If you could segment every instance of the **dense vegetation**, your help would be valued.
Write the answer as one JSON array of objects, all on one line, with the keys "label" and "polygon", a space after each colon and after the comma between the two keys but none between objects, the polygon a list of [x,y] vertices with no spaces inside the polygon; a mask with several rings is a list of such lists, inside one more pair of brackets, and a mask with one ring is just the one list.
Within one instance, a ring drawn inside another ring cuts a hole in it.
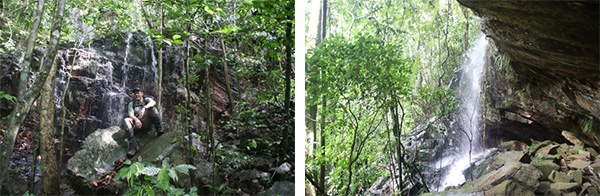
[{"label": "dense vegetation", "polygon": [[351,195],[367,193],[369,188],[380,176],[403,176],[412,182],[407,183],[395,181],[394,185],[397,194],[408,194],[409,189],[414,187],[417,192],[427,191],[426,179],[420,174],[424,163],[419,160],[427,150],[426,146],[409,147],[408,137],[417,126],[423,126],[431,136],[440,131],[436,129],[457,105],[453,91],[448,89],[448,84],[462,61],[462,55],[474,38],[479,26],[471,12],[454,1],[425,1],[419,0],[397,1],[333,1],[324,0],[309,2],[306,20],[308,51],[306,58],[307,155],[306,164],[307,187],[319,195]]},{"label": "dense vegetation", "polygon": [[[198,138],[207,144],[209,155],[205,156],[215,166],[224,165],[215,172],[214,178],[221,179],[232,169],[239,169],[232,163],[243,161],[250,156],[256,159],[268,157],[279,162],[293,162],[293,136],[291,128],[293,121],[293,67],[294,1],[208,1],[188,0],[184,1],[158,0],[125,1],[119,0],[86,0],[64,1],[25,0],[13,1],[0,0],[0,54],[4,60],[3,69],[18,69],[20,74],[19,89],[12,89],[10,85],[4,83],[0,89],[1,103],[10,105],[2,108],[0,127],[3,131],[0,152],[0,164],[3,168],[0,173],[0,188],[10,172],[16,172],[8,166],[17,134],[33,104],[43,90],[41,113],[54,116],[54,79],[57,65],[51,60],[40,61],[43,55],[47,59],[53,59],[59,47],[68,43],[76,47],[85,48],[98,38],[107,37],[123,37],[129,32],[141,31],[151,39],[158,52],[158,105],[170,101],[161,99],[162,93],[167,92],[162,82],[164,65],[162,60],[163,52],[168,48],[184,55],[186,75],[179,79],[187,91],[186,101],[177,106],[177,115],[181,117],[176,126],[172,126],[170,131],[177,131],[182,136],[191,136],[197,132]],[[51,145],[60,131],[53,130],[54,117],[41,119],[41,127],[37,122],[23,128],[38,134],[41,142],[43,194],[55,195],[61,193],[57,181],[59,179],[55,154]],[[212,117],[211,89],[214,83],[212,75],[216,69],[224,69],[228,101],[228,117]],[[169,172],[169,177],[178,167],[165,162],[161,171],[152,171],[148,174],[158,175],[158,180],[148,181],[154,184],[129,184],[137,191],[167,190],[169,179],[164,172]],[[252,138],[237,147],[222,140],[241,137],[228,135],[244,132],[243,130],[273,131],[272,138]],[[206,119],[206,130],[194,130],[191,121],[198,107],[206,107],[207,115],[196,119]],[[187,148],[190,163],[199,156],[190,139]],[[229,187],[219,184],[210,185],[213,194],[223,193]],[[230,85],[235,81],[244,87],[235,98]],[[191,100],[190,91],[202,96],[202,100]],[[193,183],[186,187],[186,193],[207,187],[192,188]],[[232,154],[238,155],[229,159],[222,158]],[[235,79],[230,78],[228,72],[234,72]],[[142,170],[128,173],[137,176]],[[133,166],[142,164],[127,162]],[[217,50],[219,55],[208,50]],[[259,152],[257,146],[263,147]]]}]

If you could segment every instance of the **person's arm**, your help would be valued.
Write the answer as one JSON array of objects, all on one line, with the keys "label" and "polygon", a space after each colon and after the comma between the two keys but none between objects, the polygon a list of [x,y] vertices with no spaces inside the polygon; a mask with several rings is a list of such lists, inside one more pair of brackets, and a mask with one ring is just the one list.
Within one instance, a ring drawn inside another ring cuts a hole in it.
[{"label": "person's arm", "polygon": [[146,102],[148,102],[145,106],[141,108],[139,114],[140,118],[143,118],[143,116],[145,112],[145,110],[153,107],[157,104],[156,103],[153,99],[149,98],[144,98]]},{"label": "person's arm", "polygon": [[136,127],[139,128],[140,128],[142,124],[141,122],[134,114],[133,102],[130,102],[128,105],[128,110],[129,118],[133,119],[134,122]]},{"label": "person's arm", "polygon": [[147,103],[144,107],[144,109],[148,109],[153,107],[157,104],[156,103],[153,99],[149,98],[145,98],[145,100]]}]

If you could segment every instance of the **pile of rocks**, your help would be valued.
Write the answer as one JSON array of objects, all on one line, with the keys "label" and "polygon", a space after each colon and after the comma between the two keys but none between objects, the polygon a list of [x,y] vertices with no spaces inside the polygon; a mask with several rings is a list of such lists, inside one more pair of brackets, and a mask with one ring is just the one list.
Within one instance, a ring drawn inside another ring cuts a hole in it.
[{"label": "pile of rocks", "polygon": [[549,141],[534,143],[526,149],[531,160],[530,164],[540,170],[542,174],[539,185],[535,192],[536,194],[557,195],[561,194],[570,195],[585,195],[585,193],[592,195],[599,195],[600,171],[600,157],[594,148],[585,148],[580,145],[559,144]]},{"label": "pile of rocks", "polygon": [[499,148],[507,151],[499,153],[492,158],[478,166],[474,175],[476,179],[464,185],[459,189],[430,194],[435,195],[560,195],[579,196],[588,195],[592,196],[599,195],[600,173],[600,156],[594,148],[585,148],[579,145],[560,144],[550,141],[539,142],[534,140],[530,146],[522,147],[523,142],[512,141],[501,144]]}]

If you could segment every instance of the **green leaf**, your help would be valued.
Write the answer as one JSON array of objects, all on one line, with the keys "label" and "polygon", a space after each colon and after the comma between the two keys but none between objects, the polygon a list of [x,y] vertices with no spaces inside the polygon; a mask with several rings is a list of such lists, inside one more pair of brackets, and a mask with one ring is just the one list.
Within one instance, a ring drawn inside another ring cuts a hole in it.
[{"label": "green leaf", "polygon": [[153,166],[150,166],[143,168],[141,172],[142,174],[150,176],[154,176],[158,174],[159,173],[161,169]]},{"label": "green leaf", "polygon": [[201,55],[197,54],[195,55],[194,56],[194,61],[199,62],[200,62],[202,58]]},{"label": "green leaf", "polygon": [[179,165],[174,168],[176,171],[186,174],[188,174],[188,170],[193,169],[197,169],[194,166],[185,164],[181,164],[183,165]]},{"label": "green leaf", "polygon": [[168,173],[171,178],[172,179],[176,182],[178,181],[178,177],[175,171],[176,170],[171,169],[167,170],[169,171]]},{"label": "green leaf", "polygon": [[115,181],[122,178],[127,176],[127,174],[130,170],[130,167],[123,167],[125,168],[121,168],[117,174],[116,174],[114,179],[112,180]]},{"label": "green leaf", "polygon": [[208,6],[204,6],[204,10],[210,14],[213,15],[215,14],[215,12],[211,10]]},{"label": "green leaf", "polygon": [[144,188],[147,192],[148,196],[154,196],[154,192],[152,188],[153,187],[148,186],[144,186]]},{"label": "green leaf", "polygon": [[184,42],[180,40],[174,40],[173,43],[176,44],[181,44],[179,45],[184,44]]},{"label": "green leaf", "polygon": [[168,173],[166,168],[162,168],[158,175],[158,180],[159,184],[158,187],[166,191],[169,186],[169,178]]},{"label": "green leaf", "polygon": [[135,162],[135,163],[131,165],[131,173],[136,176],[140,176],[139,175],[144,168],[144,166],[139,162]]},{"label": "green leaf", "polygon": [[167,162],[169,161],[169,157],[165,157],[167,158],[163,159],[162,166],[164,168],[169,168],[170,166],[171,165]]},{"label": "green leaf", "polygon": [[124,161],[123,164],[130,165],[131,165],[131,160],[128,159]]},{"label": "green leaf", "polygon": [[177,35],[173,35],[172,39],[173,37],[173,40],[179,40],[181,37],[181,35],[179,35],[175,34]]}]

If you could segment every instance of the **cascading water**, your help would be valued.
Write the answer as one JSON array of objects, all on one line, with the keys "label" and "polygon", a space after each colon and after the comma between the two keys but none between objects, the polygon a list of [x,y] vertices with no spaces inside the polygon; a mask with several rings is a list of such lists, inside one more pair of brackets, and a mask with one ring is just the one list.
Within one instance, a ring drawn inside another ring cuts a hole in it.
[{"label": "cascading water", "polygon": [[[97,40],[84,49],[71,48],[63,51],[61,58],[62,65],[61,70],[57,78],[57,88],[55,94],[58,100],[62,100],[66,96],[66,106],[72,116],[74,129],[67,133],[81,141],[89,134],[99,128],[106,128],[112,126],[121,126],[126,113],[126,103],[131,100],[130,95],[131,88],[137,87],[144,89],[146,95],[152,97],[156,92],[157,74],[156,66],[157,62],[150,38],[146,37],[141,33],[127,33],[121,38],[108,38]],[[71,77],[67,93],[63,96],[66,80]]]},{"label": "cascading water", "polygon": [[456,139],[458,151],[449,155],[444,155],[441,161],[434,163],[433,167],[448,168],[441,172],[441,180],[437,186],[433,186],[435,191],[441,191],[451,187],[455,187],[467,181],[462,173],[473,163],[480,160],[486,156],[482,146],[482,126],[481,122],[482,118],[481,111],[481,79],[483,75],[483,67],[485,63],[485,56],[488,43],[483,33],[467,52],[463,65],[462,72],[457,90],[460,98],[460,106],[453,122],[455,129],[452,133]]}]

